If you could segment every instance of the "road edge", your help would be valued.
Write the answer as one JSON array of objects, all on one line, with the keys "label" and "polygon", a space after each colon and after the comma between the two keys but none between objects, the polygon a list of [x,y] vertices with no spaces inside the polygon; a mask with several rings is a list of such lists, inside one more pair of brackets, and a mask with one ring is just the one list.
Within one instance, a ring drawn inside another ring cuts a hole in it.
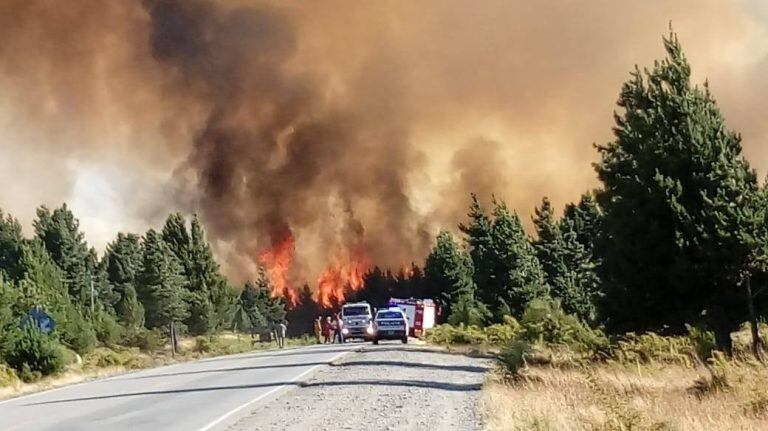
[{"label": "road edge", "polygon": [[191,363],[211,361],[223,358],[235,357],[257,353],[265,353],[279,351],[286,351],[302,349],[318,345],[316,344],[307,344],[309,345],[298,346],[281,349],[277,347],[273,347],[265,349],[257,349],[246,352],[237,353],[229,355],[224,355],[207,357],[161,365],[154,367],[118,371],[101,376],[95,376],[79,381],[17,395],[4,398],[0,398],[0,405],[13,401],[30,398],[40,395],[46,394],[91,383],[95,381],[105,381],[143,372],[147,371],[173,367]]},{"label": "road edge", "polygon": [[200,431],[209,431],[217,429],[224,429],[228,426],[232,425],[245,416],[240,414],[243,410],[252,405],[269,397],[294,387],[294,384],[304,378],[310,377],[321,367],[327,366],[343,356],[358,350],[353,348],[339,353],[324,363],[315,365],[307,370],[294,377],[284,384],[276,387],[233,409],[197,430]]}]

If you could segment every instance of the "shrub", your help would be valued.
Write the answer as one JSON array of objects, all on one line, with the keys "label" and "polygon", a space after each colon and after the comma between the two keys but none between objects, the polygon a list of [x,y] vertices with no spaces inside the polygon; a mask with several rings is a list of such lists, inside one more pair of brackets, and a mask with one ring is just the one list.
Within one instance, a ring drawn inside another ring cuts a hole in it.
[{"label": "shrub", "polygon": [[123,367],[131,369],[138,368],[142,368],[146,365],[146,361],[138,355],[136,351],[129,349],[114,350],[106,347],[101,347],[95,349],[84,357],[84,367],[89,368],[116,367]]},{"label": "shrub", "polygon": [[686,325],[688,332],[688,339],[696,356],[703,362],[708,360],[716,349],[716,344],[714,335],[711,331],[706,331],[697,327]]},{"label": "shrub", "polygon": [[44,376],[58,372],[63,369],[65,360],[60,344],[52,336],[44,334],[31,327],[23,330],[19,330],[11,335],[12,339],[9,350],[5,352],[5,358],[8,364],[19,372],[20,377],[26,381],[32,381]]},{"label": "shrub", "polygon": [[98,314],[97,319],[97,323],[95,327],[95,331],[98,341],[108,346],[117,345],[123,337],[124,329],[112,315],[103,312]]},{"label": "shrub", "polygon": [[731,386],[730,381],[730,376],[731,372],[729,364],[723,352],[715,351],[712,356],[708,361],[707,370],[711,373],[709,377],[701,377],[695,380],[693,386],[689,389],[693,394],[700,398],[708,394],[720,392],[728,390]]},{"label": "shrub", "polygon": [[62,321],[58,322],[57,332],[62,342],[67,346],[81,354],[89,352],[97,345],[98,341],[96,334],[92,325],[83,316],[80,312],[73,307],[69,307],[65,313]]},{"label": "shrub", "polygon": [[120,354],[111,349],[104,347],[100,347],[95,349],[84,357],[84,365],[89,368],[117,366],[122,365],[123,359]]},{"label": "shrub", "polygon": [[608,342],[605,336],[599,331],[590,329],[576,317],[565,313],[557,300],[541,299],[535,299],[530,302],[523,315],[521,321],[523,338],[531,342],[540,342],[565,345],[580,351],[595,352],[606,348]]},{"label": "shrub", "polygon": [[522,331],[521,325],[511,316],[504,316],[504,323],[491,325],[484,329],[487,339],[490,344],[505,345],[517,338]]},{"label": "shrub", "polygon": [[676,364],[686,366],[692,366],[691,355],[694,350],[691,341],[688,337],[683,337],[661,336],[652,332],[642,334],[628,333],[617,343],[610,355],[620,362],[643,363],[653,363]]},{"label": "shrub", "polygon": [[466,344],[477,345],[488,343],[488,338],[483,328],[474,325],[466,326],[462,324],[455,326],[448,324],[444,324],[436,327],[427,332],[427,340],[434,343],[446,345],[459,344]]},{"label": "shrub", "polygon": [[501,366],[503,373],[508,376],[515,377],[519,376],[519,372],[525,365],[527,356],[531,350],[530,346],[526,341],[520,340],[509,343],[500,353],[497,361]]},{"label": "shrub", "polygon": [[9,366],[3,363],[0,363],[0,388],[5,387],[18,385],[19,379],[15,371]]},{"label": "shrub", "polygon": [[463,296],[453,305],[451,314],[448,318],[448,323],[454,326],[457,326],[462,324],[470,326],[479,326],[484,324],[484,323],[491,315],[486,306],[486,305],[470,296]]},{"label": "shrub", "polygon": [[127,331],[124,336],[122,344],[131,347],[136,347],[145,352],[153,352],[162,348],[165,343],[165,338],[162,332],[156,329],[150,330],[139,328],[141,329]]},{"label": "shrub", "polygon": [[71,365],[79,364],[80,360],[79,355],[75,352],[63,345],[59,347],[61,348],[65,368]]},{"label": "shrub", "polygon": [[207,336],[197,336],[195,339],[195,344],[194,351],[202,353],[207,353],[211,352],[213,347],[211,338]]}]

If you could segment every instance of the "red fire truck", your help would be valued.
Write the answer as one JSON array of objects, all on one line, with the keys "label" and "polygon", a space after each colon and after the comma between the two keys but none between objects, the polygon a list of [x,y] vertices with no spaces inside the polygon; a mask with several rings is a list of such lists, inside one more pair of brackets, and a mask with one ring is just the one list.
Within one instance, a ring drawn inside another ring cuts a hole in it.
[{"label": "red fire truck", "polygon": [[426,330],[434,327],[437,313],[437,308],[433,301],[429,299],[417,299],[413,298],[405,299],[391,298],[388,305],[390,307],[397,307],[403,310],[408,320],[410,331],[410,336],[417,337],[423,336]]}]

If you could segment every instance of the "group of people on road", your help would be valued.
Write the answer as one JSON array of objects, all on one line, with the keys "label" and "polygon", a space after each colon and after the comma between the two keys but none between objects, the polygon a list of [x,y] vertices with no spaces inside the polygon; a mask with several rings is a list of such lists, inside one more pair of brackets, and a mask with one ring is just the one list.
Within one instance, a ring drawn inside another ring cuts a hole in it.
[{"label": "group of people on road", "polygon": [[345,342],[344,337],[342,332],[343,328],[343,321],[341,315],[338,313],[332,316],[330,315],[325,317],[319,316],[314,320],[314,330],[317,342],[325,344],[341,343]]}]

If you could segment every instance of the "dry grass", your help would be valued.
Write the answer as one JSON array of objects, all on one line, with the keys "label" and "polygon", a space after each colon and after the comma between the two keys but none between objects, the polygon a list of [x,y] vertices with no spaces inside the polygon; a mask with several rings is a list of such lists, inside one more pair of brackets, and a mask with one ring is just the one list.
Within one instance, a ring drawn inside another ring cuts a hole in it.
[{"label": "dry grass", "polygon": [[565,369],[547,366],[532,366],[525,371],[522,378],[515,382],[505,382],[494,376],[489,377],[484,389],[484,404],[487,428],[491,430],[761,430],[768,429],[768,367],[752,362],[727,362],[712,372],[703,367],[694,368],[677,365],[654,366],[644,365],[631,366],[615,363],[610,363]]}]

